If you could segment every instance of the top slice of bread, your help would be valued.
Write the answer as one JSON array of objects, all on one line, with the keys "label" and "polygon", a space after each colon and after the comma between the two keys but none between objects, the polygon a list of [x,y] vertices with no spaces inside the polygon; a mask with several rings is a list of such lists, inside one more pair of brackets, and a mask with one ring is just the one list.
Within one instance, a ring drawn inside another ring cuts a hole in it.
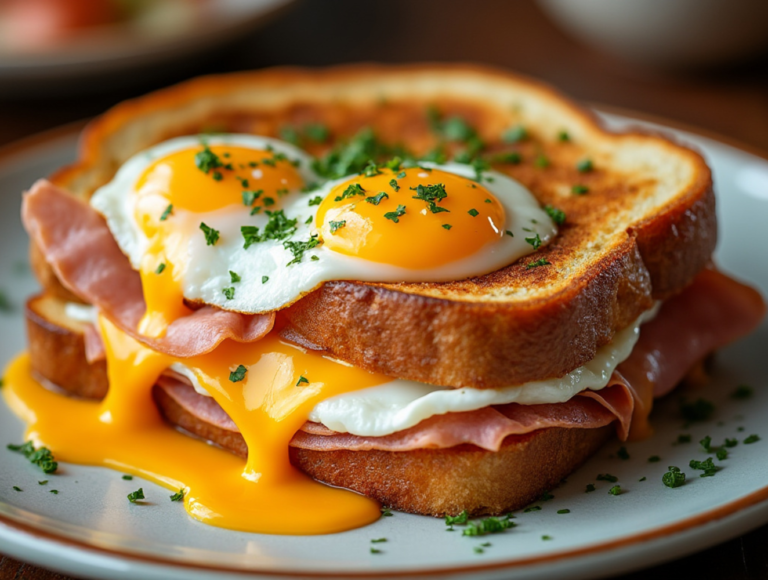
[{"label": "top slice of bread", "polygon": [[[430,106],[447,118],[459,116],[473,127],[486,144],[485,155],[515,151],[522,157],[519,164],[497,163],[493,167],[520,181],[543,203],[563,209],[568,217],[555,241],[531,256],[491,274],[449,283],[370,283],[343,281],[325,283],[285,311],[289,334],[364,369],[445,386],[500,387],[563,375],[593,358],[597,350],[653,303],[682,290],[710,259],[718,236],[710,171],[701,156],[660,136],[636,131],[619,134],[606,131],[593,116],[545,85],[501,71],[466,65],[422,65],[394,67],[366,65],[322,70],[283,69],[201,78],[118,105],[90,124],[83,135],[78,162],[52,176],[53,181],[84,200],[112,177],[120,165],[132,155],[170,137],[213,130],[280,136],[283,128],[319,122],[330,128],[331,142],[307,146],[314,155],[370,126],[384,143],[400,144],[421,155],[439,143],[426,116]],[[33,246],[33,266],[47,290],[69,297]],[[503,131],[520,124],[528,137],[513,144],[503,142]],[[583,159],[591,159],[593,170],[581,173],[576,165]],[[588,186],[587,195],[573,195],[573,185]],[[544,257],[549,266],[526,268],[529,263]],[[447,143],[449,153],[461,145]]]}]

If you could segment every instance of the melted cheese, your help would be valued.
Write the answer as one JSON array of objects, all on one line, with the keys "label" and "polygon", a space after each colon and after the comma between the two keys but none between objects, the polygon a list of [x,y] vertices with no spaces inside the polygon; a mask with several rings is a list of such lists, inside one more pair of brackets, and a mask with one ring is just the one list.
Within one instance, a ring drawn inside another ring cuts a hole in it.
[{"label": "melted cheese", "polygon": [[[380,516],[378,503],[351,492],[318,484],[290,465],[287,444],[320,399],[387,381],[383,377],[309,353],[271,335],[255,344],[224,343],[212,353],[184,360],[187,366],[237,424],[250,451],[246,464],[234,456],[167,427],[151,399],[151,390],[159,375],[177,360],[142,346],[103,318],[99,321],[106,348],[110,391],[102,403],[66,397],[45,389],[30,377],[29,356],[22,355],[7,368],[5,396],[11,406],[29,425],[27,437],[39,445],[48,446],[60,461],[105,466],[143,477],[175,491],[186,489],[184,504],[190,515],[203,523],[237,530],[277,534],[322,534],[347,530],[371,523]],[[247,369],[243,380],[232,382],[229,374],[241,364]]]}]

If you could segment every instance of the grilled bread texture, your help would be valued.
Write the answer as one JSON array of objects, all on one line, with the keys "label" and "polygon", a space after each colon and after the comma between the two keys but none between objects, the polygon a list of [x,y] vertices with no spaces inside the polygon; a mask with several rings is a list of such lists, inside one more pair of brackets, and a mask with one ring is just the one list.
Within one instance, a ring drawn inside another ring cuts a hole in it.
[{"label": "grilled bread texture", "polygon": [[[524,435],[507,437],[498,452],[491,452],[472,445],[462,445],[447,449],[423,449],[401,452],[375,451],[316,451],[291,447],[289,451],[292,464],[318,481],[360,492],[400,511],[433,516],[456,515],[465,509],[471,515],[501,514],[527,505],[552,488],[599,449],[615,432],[613,424],[595,429],[548,428]],[[88,363],[85,357],[84,324],[67,317],[62,299],[51,296],[36,296],[28,301],[26,311],[30,356],[33,372],[47,384],[56,386],[70,395],[93,399],[103,399],[108,389],[105,361]],[[154,386],[153,397],[159,410],[170,424],[242,457],[247,456],[247,447],[239,432],[203,422],[188,411],[159,386]]]},{"label": "grilled bread texture", "polygon": [[[444,121],[461,117],[485,146],[479,155],[496,169],[522,182],[540,202],[562,209],[567,217],[554,241],[534,254],[488,275],[442,283],[367,283],[351,280],[325,283],[284,311],[295,335],[310,345],[368,371],[450,387],[496,388],[564,375],[593,358],[600,347],[653,303],[681,291],[709,261],[718,236],[710,171],[699,154],[658,135],[639,132],[610,133],[590,114],[545,85],[506,72],[469,65],[429,65],[395,66],[366,65],[322,70],[283,69],[201,78],[118,105],[92,123],[83,134],[78,162],[54,175],[52,181],[85,200],[132,155],[171,137],[208,131],[244,132],[280,137],[286,128],[321,122],[329,129],[329,141],[302,143],[310,153],[321,155],[369,126],[384,145],[401,144],[418,156],[442,145],[449,156],[467,145],[447,137],[441,128]],[[47,291],[72,300],[33,247],[33,266]],[[550,265],[527,269],[528,264],[544,258]]]}]

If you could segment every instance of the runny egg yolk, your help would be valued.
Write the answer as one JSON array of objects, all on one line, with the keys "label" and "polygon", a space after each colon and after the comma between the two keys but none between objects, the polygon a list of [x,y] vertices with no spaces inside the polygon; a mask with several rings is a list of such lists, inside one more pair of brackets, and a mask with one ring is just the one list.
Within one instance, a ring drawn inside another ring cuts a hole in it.
[{"label": "runny egg yolk", "polygon": [[179,150],[152,162],[139,177],[134,186],[136,222],[151,243],[142,260],[140,270],[147,310],[138,330],[145,335],[155,337],[164,335],[169,324],[178,318],[189,314],[189,310],[184,304],[181,283],[186,267],[189,235],[205,235],[200,231],[180,231],[174,219],[174,212],[185,211],[201,215],[200,223],[205,223],[204,214],[230,206],[240,206],[246,211],[260,212],[265,209],[278,208],[280,198],[289,192],[302,188],[305,184],[301,174],[289,159],[279,153],[238,146],[216,145],[202,146]]},{"label": "runny egg yolk", "polygon": [[433,268],[468,258],[504,236],[505,212],[499,200],[482,185],[464,177],[441,170],[416,167],[394,170],[381,168],[375,175],[361,175],[335,186],[320,205],[317,218],[325,247],[336,252],[370,261],[411,269]]},{"label": "runny egg yolk", "polygon": [[[161,373],[178,359],[149,350],[102,318],[100,324],[107,351],[109,393],[102,403],[67,397],[44,388],[31,378],[28,355],[21,356],[7,368],[4,395],[12,409],[28,423],[27,439],[48,447],[59,461],[105,466],[146,478],[175,492],[183,488],[185,508],[193,518],[211,525],[243,531],[277,534],[317,534],[339,532],[371,523],[380,517],[379,504],[361,495],[316,483],[293,467],[289,461],[289,442],[321,399],[387,382],[389,378],[351,367],[280,340],[274,333],[251,345],[226,341],[211,353],[183,360],[238,427],[248,447],[247,463],[227,452],[171,429],[163,420],[152,399],[152,389]],[[148,494],[147,501],[154,503],[170,500]],[[139,485],[121,487],[125,496]]]}]

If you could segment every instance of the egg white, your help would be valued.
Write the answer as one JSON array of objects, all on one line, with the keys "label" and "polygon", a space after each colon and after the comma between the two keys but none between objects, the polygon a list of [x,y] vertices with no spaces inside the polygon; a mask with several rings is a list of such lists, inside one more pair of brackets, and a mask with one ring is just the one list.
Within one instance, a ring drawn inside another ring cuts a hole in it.
[{"label": "egg white", "polygon": [[[327,281],[348,280],[379,282],[431,282],[459,280],[488,273],[503,267],[535,251],[524,239],[538,233],[544,245],[558,233],[556,226],[529,191],[514,179],[489,170],[483,184],[499,201],[507,214],[504,229],[513,232],[513,236],[504,235],[472,256],[435,268],[414,270],[370,261],[338,253],[321,245],[305,252],[300,262],[287,266],[295,257],[281,240],[268,240],[245,248],[240,228],[245,225],[264,227],[269,219],[263,213],[251,216],[244,205],[234,205],[203,214],[174,209],[175,234],[183,236],[188,263],[181,280],[184,298],[244,313],[268,312],[284,308]],[[133,186],[148,165],[158,158],[178,150],[200,145],[200,138],[191,136],[174,139],[155,146],[129,159],[120,169],[112,181],[98,190],[91,200],[92,206],[104,216],[118,244],[137,270],[150,243],[135,221]],[[288,239],[306,242],[316,231],[317,206],[308,206],[309,200],[317,196],[326,197],[333,187],[351,178],[345,177],[325,184],[311,193],[291,192],[280,200],[280,206],[288,218],[297,220],[296,232]],[[298,162],[297,168],[307,183],[318,183],[321,179],[311,170],[312,158],[299,149],[281,141],[258,136],[229,134],[206,137],[209,145],[235,145],[264,150],[268,146]],[[440,165],[424,162],[423,167],[434,167],[473,180],[476,174],[470,166],[454,163]],[[209,247],[199,227],[201,221],[220,232],[220,240]],[[230,286],[235,288],[234,298],[228,299],[222,291]],[[230,270],[242,277],[239,283],[232,285]]]}]

